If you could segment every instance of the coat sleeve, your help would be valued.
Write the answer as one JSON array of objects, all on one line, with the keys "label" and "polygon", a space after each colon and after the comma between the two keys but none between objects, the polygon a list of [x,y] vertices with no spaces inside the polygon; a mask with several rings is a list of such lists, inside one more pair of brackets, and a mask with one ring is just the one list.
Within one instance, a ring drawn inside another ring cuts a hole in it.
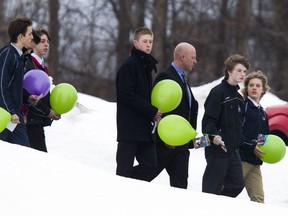
[{"label": "coat sleeve", "polygon": [[[252,113],[254,112],[249,107],[248,105],[247,107],[244,114],[245,118],[244,124],[242,129],[243,131],[243,138],[244,140],[241,147],[245,150],[249,152],[254,152],[254,150],[258,142],[258,135],[261,134],[265,134],[265,135],[269,134],[269,127],[268,118],[266,113],[262,108],[261,115],[257,112]],[[257,116],[265,116],[265,120],[256,120],[260,117]],[[257,118],[252,118],[251,115],[255,117]],[[252,127],[250,126],[253,125]]]},{"label": "coat sleeve", "polygon": [[[118,81],[117,86],[118,92],[118,96],[123,103],[132,110],[136,111],[136,112],[146,116],[152,120],[157,113],[158,109],[152,105],[150,99],[151,93],[150,88],[148,91],[149,85],[144,83],[149,81],[145,80],[139,79],[139,74],[135,73],[138,71],[137,65],[130,63],[131,64],[126,64],[122,66],[119,70],[117,77]],[[141,95],[144,91],[148,95]],[[140,84],[136,82],[144,82]]]},{"label": "coat sleeve", "polygon": [[222,103],[222,97],[220,89],[213,88],[210,92],[204,104],[205,111],[204,114],[202,121],[202,133],[210,135],[210,139],[213,139],[213,136],[218,135],[222,136],[220,130],[219,132],[218,125],[220,120],[222,108],[221,101]]},{"label": "coat sleeve", "polygon": [[14,66],[16,63],[10,58],[9,57],[9,53],[4,53],[6,54],[1,55],[0,62],[1,77],[0,78],[0,106],[7,110],[11,115],[15,114],[16,113],[13,101],[14,99],[13,92],[9,91],[9,85],[11,84],[11,80],[13,79]]}]

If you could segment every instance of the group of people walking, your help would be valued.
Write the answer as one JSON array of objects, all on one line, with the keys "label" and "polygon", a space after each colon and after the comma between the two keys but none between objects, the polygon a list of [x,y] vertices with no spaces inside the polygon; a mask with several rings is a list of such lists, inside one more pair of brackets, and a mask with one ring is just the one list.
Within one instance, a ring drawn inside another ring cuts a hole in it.
[{"label": "group of people walking", "polygon": [[[196,131],[198,111],[198,104],[185,77],[197,63],[196,48],[187,42],[181,42],[175,47],[172,62],[166,70],[158,73],[156,68],[157,60],[150,54],[153,46],[153,33],[151,29],[144,27],[140,27],[135,31],[133,45],[130,55],[120,67],[117,72],[116,84],[117,100],[117,136],[118,146],[116,156],[117,167],[115,171],[117,175],[151,182],[165,169],[170,177],[170,186],[187,189],[188,185],[188,177],[190,149],[194,148],[193,140],[181,146],[169,146],[161,140],[157,133],[152,133],[154,124],[167,115],[176,114],[185,118]],[[264,155],[259,146],[260,144],[257,139],[259,134],[269,134],[269,129],[267,116],[259,102],[262,97],[269,89],[267,78],[261,71],[254,71],[245,76],[250,67],[248,59],[241,55],[235,54],[228,57],[224,63],[224,78],[221,83],[210,90],[204,105],[205,110],[202,122],[202,133],[208,135],[211,145],[205,148],[205,156],[207,164],[202,178],[202,192],[233,197],[237,197],[245,186],[249,196],[252,201],[264,203],[264,196],[262,178],[260,166],[262,162],[260,158]],[[164,113],[156,107],[151,104],[151,92],[154,86],[163,79],[172,79],[180,85],[183,95],[179,106],[168,113]],[[244,82],[244,87],[241,92],[238,84]],[[154,70],[155,78],[151,75]]]},{"label": "group of people walking", "polygon": [[[188,188],[189,161],[190,149],[194,148],[193,140],[181,146],[171,146],[162,141],[153,129],[166,115],[175,114],[184,117],[196,131],[199,104],[195,98],[186,77],[197,63],[196,47],[186,42],[181,42],[175,47],[171,64],[164,71],[157,73],[157,61],[151,54],[154,36],[151,29],[142,26],[135,31],[131,54],[119,68],[116,79],[117,113],[117,138],[118,144],[116,156],[117,167],[116,174],[122,176],[150,182],[154,179],[165,169],[170,177],[170,186],[184,189]],[[261,134],[269,134],[269,128],[267,116],[259,102],[262,97],[269,89],[267,77],[260,71],[254,71],[245,76],[250,67],[248,59],[241,55],[235,54],[228,57],[224,63],[224,78],[221,83],[210,90],[204,105],[205,110],[202,122],[202,133],[208,135],[211,145],[205,148],[205,156],[207,164],[203,175],[202,186],[202,192],[233,197],[237,197],[245,187],[251,200],[257,202],[264,203],[264,195],[261,168],[263,153],[260,149],[257,137]],[[49,49],[50,37],[45,29],[32,29],[32,21],[28,18],[17,18],[10,23],[8,29],[10,43],[0,50],[0,106],[11,114],[11,123],[16,125],[13,130],[6,129],[0,133],[1,140],[33,148],[42,151],[47,152],[44,127],[51,125],[53,120],[58,120],[61,116],[54,112],[50,105],[49,98],[49,93],[44,97],[33,95],[23,89],[23,75],[31,69],[38,69],[48,73],[48,69],[43,60]],[[169,79],[178,83],[182,90],[182,98],[178,107],[168,113],[164,113],[156,107],[151,104],[151,91],[156,84],[165,79]],[[244,82],[244,87],[241,95],[239,84]]]}]

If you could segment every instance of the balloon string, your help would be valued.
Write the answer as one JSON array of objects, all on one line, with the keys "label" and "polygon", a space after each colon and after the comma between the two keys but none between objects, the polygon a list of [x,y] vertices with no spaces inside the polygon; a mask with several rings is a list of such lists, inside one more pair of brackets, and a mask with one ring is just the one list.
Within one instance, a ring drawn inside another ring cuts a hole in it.
[{"label": "balloon string", "polygon": [[158,125],[158,122],[156,121],[154,121],[154,128],[153,126],[152,134],[154,134]]}]

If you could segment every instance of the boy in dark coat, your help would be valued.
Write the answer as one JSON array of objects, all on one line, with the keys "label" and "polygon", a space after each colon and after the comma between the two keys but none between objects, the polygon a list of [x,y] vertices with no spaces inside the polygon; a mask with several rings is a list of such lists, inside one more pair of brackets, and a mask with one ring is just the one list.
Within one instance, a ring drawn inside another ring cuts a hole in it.
[{"label": "boy in dark coat", "polygon": [[[53,120],[60,120],[60,115],[56,114],[51,107],[50,102],[50,92],[49,92],[36,103],[38,104],[26,104],[27,112],[26,116],[27,122],[26,121],[27,132],[29,140],[31,147],[35,149],[40,151],[47,152],[47,148],[46,144],[44,126],[50,126]],[[49,49],[50,40],[50,36],[45,29],[38,29],[33,31],[34,37],[31,43],[31,45],[33,52],[27,55],[27,58],[25,72],[35,69],[42,70],[48,74],[48,68],[44,62],[44,56],[48,53]],[[30,94],[24,90],[24,94],[27,98]]]},{"label": "boy in dark coat", "polygon": [[[30,147],[29,141],[26,132],[26,128],[24,123],[24,119],[22,114],[21,109],[23,101],[23,85],[24,63],[25,65],[22,48],[26,47],[30,47],[31,40],[33,39],[32,30],[32,21],[27,18],[18,18],[9,23],[8,32],[10,39],[10,44],[2,49],[0,52],[0,106],[6,110],[11,114],[11,123],[16,125],[16,127],[9,130],[7,128],[2,132],[0,134],[0,139],[8,142]],[[28,98],[24,98],[24,102],[28,100],[32,103],[37,102],[37,96],[32,95]]]},{"label": "boy in dark coat", "polygon": [[[134,38],[134,46],[131,51],[130,55],[118,70],[116,80],[117,106],[117,137],[118,145],[116,157],[117,167],[116,174],[122,176],[148,181],[148,177],[156,168],[157,163],[156,158],[156,147],[152,140],[151,134],[153,127],[152,123],[155,121],[160,121],[162,112],[155,107],[151,105],[152,75],[152,70],[156,71],[156,64],[158,63],[154,57],[150,54],[153,44],[153,33],[149,28],[141,27],[135,31]],[[136,158],[138,165],[134,166],[134,159]]]},{"label": "boy in dark coat", "polygon": [[260,104],[260,100],[266,93],[269,89],[267,77],[260,71],[254,71],[247,76],[244,81],[244,87],[242,90],[245,100],[245,109],[243,125],[243,131],[244,141],[240,147],[240,154],[242,162],[243,173],[245,186],[246,190],[251,201],[259,202],[264,204],[264,193],[263,186],[262,175],[260,167],[263,163],[260,158],[263,156],[263,153],[259,147],[258,138],[259,134],[268,135],[269,133],[269,129],[268,118],[266,113]]},{"label": "boy in dark coat", "polygon": [[[243,82],[246,72],[250,65],[247,59],[240,55],[236,54],[231,56],[225,60],[225,69],[224,67],[225,77],[223,81],[211,90],[204,104],[205,111],[202,121],[202,130],[203,134],[208,134],[212,144],[205,148],[205,157],[207,163],[202,182],[202,191],[204,192],[232,197],[236,197],[240,194],[244,187],[242,168],[239,152],[239,147],[242,142],[242,125],[244,102],[243,98],[238,91],[239,89],[238,83]],[[225,143],[226,147],[223,149]]]}]

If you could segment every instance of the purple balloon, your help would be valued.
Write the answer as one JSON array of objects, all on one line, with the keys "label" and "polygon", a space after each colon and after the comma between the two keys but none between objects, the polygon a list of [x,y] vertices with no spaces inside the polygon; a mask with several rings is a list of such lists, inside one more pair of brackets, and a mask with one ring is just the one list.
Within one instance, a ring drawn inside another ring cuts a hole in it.
[{"label": "purple balloon", "polygon": [[32,95],[44,96],[47,95],[50,89],[50,81],[48,75],[43,71],[38,69],[34,69],[29,71],[24,75],[23,86],[23,88]]}]

